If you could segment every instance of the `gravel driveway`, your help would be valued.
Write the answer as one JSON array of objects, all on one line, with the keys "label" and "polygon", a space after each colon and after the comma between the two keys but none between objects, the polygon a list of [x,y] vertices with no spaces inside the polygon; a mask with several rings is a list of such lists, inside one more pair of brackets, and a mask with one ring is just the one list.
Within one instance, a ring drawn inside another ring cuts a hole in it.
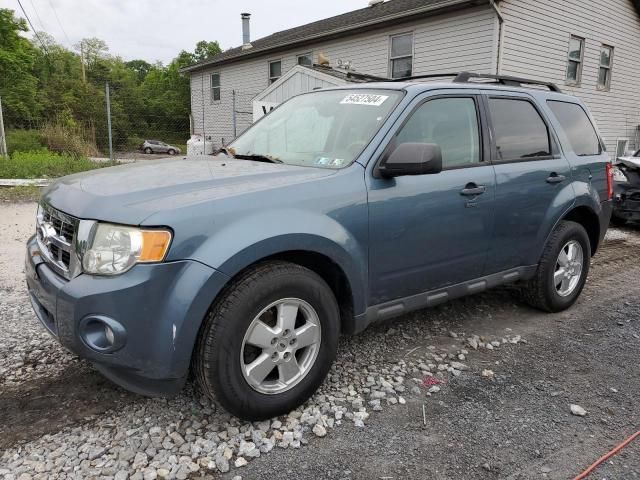
[{"label": "gravel driveway", "polygon": [[[321,390],[303,407],[284,417],[252,424],[232,418],[189,386],[176,399],[148,399],[128,393],[105,380],[88,364],[65,351],[39,326],[27,299],[23,278],[23,244],[33,230],[34,204],[2,204],[0,211],[0,478],[135,478],[230,478],[443,479],[569,479],[640,428],[640,229],[611,230],[600,253],[594,258],[590,280],[578,304],[568,312],[546,315],[517,303],[508,288],[471,297],[375,326],[360,336],[342,339],[338,360]],[[592,474],[593,479],[640,479],[640,439],[636,441]],[[584,417],[572,414],[570,404],[586,410]]]}]

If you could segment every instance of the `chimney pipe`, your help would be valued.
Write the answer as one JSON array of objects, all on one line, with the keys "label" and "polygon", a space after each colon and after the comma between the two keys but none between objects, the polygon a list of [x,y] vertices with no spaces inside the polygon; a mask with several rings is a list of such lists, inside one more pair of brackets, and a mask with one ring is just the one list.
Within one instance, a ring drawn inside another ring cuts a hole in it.
[{"label": "chimney pipe", "polygon": [[243,45],[243,49],[251,48],[250,37],[250,21],[251,13],[241,13],[242,25]]}]

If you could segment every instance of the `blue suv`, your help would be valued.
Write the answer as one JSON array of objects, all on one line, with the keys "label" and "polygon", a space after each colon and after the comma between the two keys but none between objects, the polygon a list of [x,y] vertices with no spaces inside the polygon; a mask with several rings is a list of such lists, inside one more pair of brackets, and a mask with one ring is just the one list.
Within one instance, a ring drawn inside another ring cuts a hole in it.
[{"label": "blue suv", "polygon": [[62,178],[44,192],[38,209],[36,234],[27,244],[26,277],[33,307],[42,324],[68,349],[93,362],[104,375],[133,392],[164,396],[181,390],[190,371],[202,390],[240,418],[262,419],[286,412],[308,399],[323,381],[335,357],[339,334],[354,334],[379,321],[507,283],[517,283],[523,299],[542,310],[555,313],[573,305],[587,279],[591,256],[598,250],[611,216],[612,167],[588,110],[579,99],[561,93],[556,86],[517,78],[463,73],[446,83],[421,82],[419,77],[399,82],[367,83],[297,95],[267,115],[215,156],[130,164]]}]

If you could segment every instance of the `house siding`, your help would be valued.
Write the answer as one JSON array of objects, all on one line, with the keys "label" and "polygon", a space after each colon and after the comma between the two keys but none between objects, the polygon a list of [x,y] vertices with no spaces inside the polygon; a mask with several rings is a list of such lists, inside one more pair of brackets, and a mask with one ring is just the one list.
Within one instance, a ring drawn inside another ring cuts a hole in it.
[{"label": "house siding", "polygon": [[[329,57],[332,65],[339,59],[351,61],[356,71],[383,77],[389,76],[389,36],[412,31],[414,35],[414,50],[413,75],[467,70],[482,72],[494,72],[496,68],[497,30],[497,18],[494,11],[488,7],[478,7],[454,13],[440,15],[388,28],[306,46],[253,59],[243,60],[225,65],[191,73],[191,101],[194,133],[203,134],[217,145],[230,142],[234,138],[233,119],[233,98],[235,90],[236,132],[237,136],[252,123],[252,99],[268,87],[268,61],[281,59],[283,75],[296,64],[296,55],[311,52],[316,63],[320,52]],[[221,102],[210,103],[209,77],[213,73],[220,73],[221,91]]]},{"label": "house siding", "polygon": [[[533,2],[526,0],[502,0],[499,5],[504,19],[504,41],[500,65],[500,73],[556,82],[566,92],[582,98],[592,111],[610,154],[614,156],[617,138],[628,138],[632,147],[640,149],[638,127],[640,123],[640,89],[637,82],[640,77],[640,16],[630,0],[540,0]],[[569,39],[572,34],[586,39],[581,82],[579,86],[565,84]],[[614,48],[610,91],[597,90],[600,48],[603,43]]]}]

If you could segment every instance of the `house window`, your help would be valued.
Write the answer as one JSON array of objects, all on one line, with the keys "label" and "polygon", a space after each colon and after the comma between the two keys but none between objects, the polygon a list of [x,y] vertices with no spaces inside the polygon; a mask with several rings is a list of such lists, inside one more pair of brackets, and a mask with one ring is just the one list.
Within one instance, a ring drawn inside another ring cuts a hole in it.
[{"label": "house window", "polygon": [[215,102],[220,101],[221,97],[220,78],[220,74],[216,73],[210,75],[210,99],[211,103]]},{"label": "house window", "polygon": [[282,73],[282,68],[280,59],[275,61],[270,61],[269,64],[269,71],[268,69],[269,77],[269,84],[273,83],[280,77]]},{"label": "house window", "polygon": [[613,54],[613,47],[602,44],[600,52],[600,58],[598,80],[598,88],[602,90],[610,90],[611,73]]},{"label": "house window", "polygon": [[297,64],[300,65],[308,66],[312,66],[313,62],[313,58],[312,53],[305,53],[307,54],[302,54],[297,56]]},{"label": "house window", "polygon": [[584,49],[584,44],[585,40],[583,38],[572,36],[569,45],[568,60],[566,78],[567,83],[576,85],[580,84],[582,72],[582,68]]},{"label": "house window", "polygon": [[413,51],[413,33],[407,33],[390,37],[390,68],[391,78],[400,78],[412,76]]}]

